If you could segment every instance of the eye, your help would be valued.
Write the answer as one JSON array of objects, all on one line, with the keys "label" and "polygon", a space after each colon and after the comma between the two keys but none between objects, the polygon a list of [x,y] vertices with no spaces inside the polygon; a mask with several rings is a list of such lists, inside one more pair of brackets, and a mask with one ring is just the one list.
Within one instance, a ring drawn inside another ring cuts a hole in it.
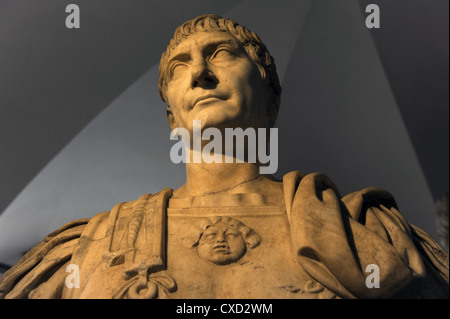
[{"label": "eye", "polygon": [[210,59],[214,61],[219,61],[217,62],[229,60],[235,57],[236,55],[233,51],[232,49],[225,47],[220,47],[214,52]]},{"label": "eye", "polygon": [[233,231],[229,231],[226,233],[226,237],[229,238],[235,238],[241,235],[237,232]]},{"label": "eye", "polygon": [[203,235],[205,236],[203,237],[208,238],[214,238],[216,236],[216,232],[211,232]]},{"label": "eye", "polygon": [[170,68],[170,79],[175,79],[183,75],[187,68],[187,66],[185,63],[177,62],[175,63],[173,63]]}]

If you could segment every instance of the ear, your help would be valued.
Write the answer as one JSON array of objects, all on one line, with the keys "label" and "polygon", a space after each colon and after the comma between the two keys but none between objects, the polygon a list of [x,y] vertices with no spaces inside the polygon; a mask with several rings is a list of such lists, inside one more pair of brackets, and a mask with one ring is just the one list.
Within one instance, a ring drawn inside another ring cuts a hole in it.
[{"label": "ear", "polygon": [[166,113],[169,123],[171,130],[176,129],[177,127],[175,120],[175,119],[172,112],[170,108],[170,106],[169,105],[166,109]]},{"label": "ear", "polygon": [[263,80],[266,81],[267,77],[267,74],[265,68],[258,63],[255,63],[255,64],[257,67]]}]

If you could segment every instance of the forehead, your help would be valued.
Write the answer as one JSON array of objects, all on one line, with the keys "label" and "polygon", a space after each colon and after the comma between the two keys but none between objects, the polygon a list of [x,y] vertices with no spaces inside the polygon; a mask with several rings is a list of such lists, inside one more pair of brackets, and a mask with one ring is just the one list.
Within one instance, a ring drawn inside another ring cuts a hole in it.
[{"label": "forehead", "polygon": [[205,231],[205,232],[218,229],[219,228],[228,227],[222,222],[218,222],[218,223],[208,226],[206,230]]},{"label": "forehead", "polygon": [[239,231],[234,226],[226,224],[222,222],[219,222],[215,224],[208,227],[204,232],[204,233],[208,233],[216,231],[228,231],[226,232],[233,231]]},{"label": "forehead", "polygon": [[220,45],[225,43],[233,46],[237,48],[241,46],[239,41],[232,35],[226,31],[213,31],[207,32],[203,31],[199,31],[194,33],[190,35],[185,39],[180,42],[173,50],[170,55],[170,59],[182,54],[188,54],[194,50],[203,50],[212,47]]}]

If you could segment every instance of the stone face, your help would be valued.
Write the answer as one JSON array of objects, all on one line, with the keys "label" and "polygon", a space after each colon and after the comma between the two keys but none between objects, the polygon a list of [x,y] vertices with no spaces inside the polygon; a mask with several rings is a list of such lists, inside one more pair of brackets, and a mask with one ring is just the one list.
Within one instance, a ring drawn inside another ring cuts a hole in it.
[{"label": "stone face", "polygon": [[[117,204],[111,211],[98,214],[89,219],[70,222],[49,235],[28,253],[0,279],[0,298],[104,298],[111,299],[198,298],[278,298],[303,299],[408,297],[413,298],[448,298],[448,254],[426,233],[407,222],[398,210],[394,198],[381,188],[367,188],[343,197],[331,180],[321,173],[305,174],[295,171],[285,175],[281,182],[259,172],[260,164],[247,161],[228,163],[191,162],[186,164],[186,183],[177,190],[166,188],[155,194],[144,194],[135,201]],[[281,91],[272,58],[255,34],[230,20],[209,14],[187,22],[177,30],[161,60],[159,85],[162,98],[168,103],[167,115],[171,128],[182,128],[192,132],[192,121],[202,118],[202,130],[213,127],[223,133],[226,128],[270,128],[274,123],[278,110]]]}]

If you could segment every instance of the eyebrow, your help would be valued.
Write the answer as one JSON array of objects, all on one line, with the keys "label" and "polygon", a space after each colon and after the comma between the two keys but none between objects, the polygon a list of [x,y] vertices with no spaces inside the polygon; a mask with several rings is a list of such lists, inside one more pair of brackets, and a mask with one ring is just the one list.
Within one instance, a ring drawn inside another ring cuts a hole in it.
[{"label": "eyebrow", "polygon": [[225,234],[231,233],[236,234],[241,234],[241,232],[233,227],[229,227],[225,230]]},{"label": "eyebrow", "polygon": [[[240,48],[239,42],[233,39],[227,38],[229,39],[214,40],[208,41],[202,50],[203,51],[205,52],[212,51],[212,49],[217,47],[221,45],[222,44],[227,44],[231,45],[236,49]],[[190,53],[181,51],[182,52],[170,57],[167,63],[169,65],[174,61],[188,61],[190,58]]]}]

